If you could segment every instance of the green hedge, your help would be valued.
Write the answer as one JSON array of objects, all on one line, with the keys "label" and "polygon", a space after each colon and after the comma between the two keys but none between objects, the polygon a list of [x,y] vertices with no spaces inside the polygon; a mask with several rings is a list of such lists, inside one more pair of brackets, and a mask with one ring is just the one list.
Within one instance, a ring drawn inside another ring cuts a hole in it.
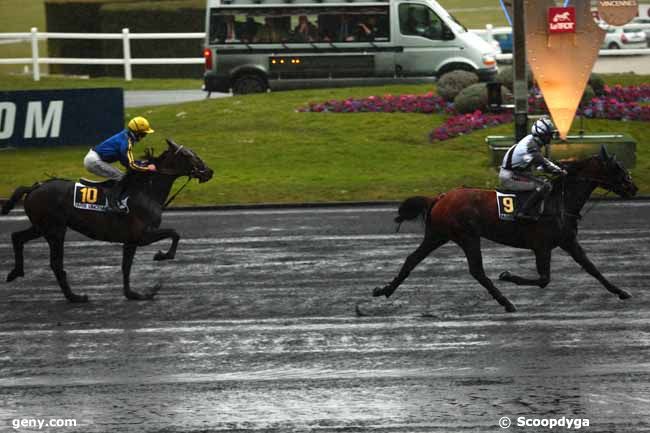
[{"label": "green hedge", "polygon": [[[126,0],[46,0],[46,21],[48,31],[90,33],[121,33],[123,28],[129,28],[132,33],[158,33],[201,32],[205,31],[205,0],[141,0],[137,2]],[[121,58],[123,54],[121,40],[52,40],[49,44],[49,56],[54,57]],[[203,41],[199,39],[187,40],[131,40],[131,54],[132,58],[181,57],[200,57],[202,53]],[[151,77],[164,78],[176,77],[191,78],[200,78],[203,71],[202,65],[133,65],[133,77],[147,78]],[[122,66],[86,65],[52,65],[51,72],[56,73],[97,76],[123,76],[124,70]]]}]

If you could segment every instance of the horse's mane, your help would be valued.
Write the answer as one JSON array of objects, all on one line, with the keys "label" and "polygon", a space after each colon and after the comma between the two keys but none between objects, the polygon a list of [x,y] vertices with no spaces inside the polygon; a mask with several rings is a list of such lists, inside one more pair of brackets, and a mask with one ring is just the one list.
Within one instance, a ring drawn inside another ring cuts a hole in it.
[{"label": "horse's mane", "polygon": [[564,168],[570,174],[574,174],[581,170],[591,163],[595,159],[600,157],[597,155],[593,155],[586,158],[578,160],[573,158],[565,159],[557,161],[563,169]]}]

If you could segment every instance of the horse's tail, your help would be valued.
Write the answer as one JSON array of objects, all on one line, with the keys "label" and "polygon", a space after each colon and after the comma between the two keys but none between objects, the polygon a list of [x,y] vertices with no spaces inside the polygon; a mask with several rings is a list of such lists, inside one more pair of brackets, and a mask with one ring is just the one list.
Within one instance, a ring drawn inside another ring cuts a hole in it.
[{"label": "horse's tail", "polygon": [[395,219],[396,224],[400,224],[404,221],[413,220],[420,217],[426,220],[428,214],[430,210],[444,194],[442,194],[435,197],[417,196],[411,197],[402,202],[398,210],[398,215]]},{"label": "horse's tail", "polygon": [[9,213],[10,211],[23,196],[29,194],[41,185],[40,183],[36,183],[33,185],[28,187],[24,186],[21,186],[17,188],[9,199],[2,207],[0,214],[5,215]]}]

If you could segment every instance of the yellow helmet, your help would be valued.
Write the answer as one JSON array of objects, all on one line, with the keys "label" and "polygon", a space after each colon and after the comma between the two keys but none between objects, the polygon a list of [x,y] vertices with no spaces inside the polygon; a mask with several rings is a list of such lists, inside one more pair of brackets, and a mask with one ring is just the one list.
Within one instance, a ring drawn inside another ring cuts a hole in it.
[{"label": "yellow helmet", "polygon": [[154,132],[146,118],[139,116],[133,118],[129,121],[127,125],[128,129],[135,133],[144,134],[149,134]]}]

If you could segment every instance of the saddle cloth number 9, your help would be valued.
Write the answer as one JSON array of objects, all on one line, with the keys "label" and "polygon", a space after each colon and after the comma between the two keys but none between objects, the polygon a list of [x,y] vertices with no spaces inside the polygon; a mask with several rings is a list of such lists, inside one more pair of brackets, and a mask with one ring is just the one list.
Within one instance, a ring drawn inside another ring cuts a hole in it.
[{"label": "saddle cloth number 9", "polygon": [[498,215],[501,220],[514,221],[517,208],[517,202],[515,194],[505,194],[497,192]]}]

